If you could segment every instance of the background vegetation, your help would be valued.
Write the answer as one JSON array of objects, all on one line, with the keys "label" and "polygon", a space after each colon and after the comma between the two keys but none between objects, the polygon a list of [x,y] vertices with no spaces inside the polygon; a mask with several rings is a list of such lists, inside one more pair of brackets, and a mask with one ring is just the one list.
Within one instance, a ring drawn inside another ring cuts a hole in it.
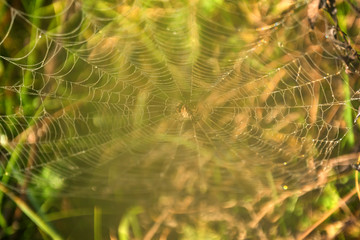
[{"label": "background vegetation", "polygon": [[355,1],[221,1],[81,1],[16,0],[0,2],[0,238],[5,239],[273,239],[359,239],[359,201],[356,197],[357,174],[350,165],[358,161],[359,135],[357,114],[359,81],[359,7]]}]

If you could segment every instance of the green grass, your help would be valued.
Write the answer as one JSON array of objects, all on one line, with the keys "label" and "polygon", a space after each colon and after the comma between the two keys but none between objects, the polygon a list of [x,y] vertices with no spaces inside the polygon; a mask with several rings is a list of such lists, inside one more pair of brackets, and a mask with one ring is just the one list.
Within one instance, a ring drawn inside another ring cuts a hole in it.
[{"label": "green grass", "polygon": [[[354,93],[360,87],[356,73],[349,73],[340,57],[342,49],[328,40],[323,46],[317,45],[325,35],[321,19],[314,30],[306,30],[300,19],[306,20],[306,7],[288,11],[298,25],[292,30],[280,25],[287,12],[287,1],[263,2],[260,9],[254,1],[244,1],[238,4],[225,1],[200,1],[199,5],[184,1],[142,1],[140,6],[131,8],[131,0],[113,8],[110,1],[84,1],[67,10],[67,1],[23,1],[15,7],[29,15],[16,18],[8,38],[0,48],[0,185],[0,239],[103,239],[116,238],[122,240],[150,238],[173,239],[225,239],[266,237],[270,239],[320,237],[322,233],[330,234],[337,229],[333,222],[344,223],[343,228],[334,238],[358,238],[360,234],[348,226],[358,226],[358,200],[353,197],[358,186],[358,176],[339,164],[322,180],[320,166],[314,172],[313,165],[318,163],[316,157],[326,155],[333,138],[338,138],[346,128],[348,132],[330,158],[356,151],[359,139],[358,126],[353,124],[357,104]],[[351,37],[350,45],[356,47],[357,22],[349,21],[357,15],[345,0],[338,4],[339,27]],[[0,42],[11,19],[9,8],[0,1]],[[59,51],[48,63],[36,70],[32,69],[45,55]],[[318,38],[314,43],[308,43],[307,35],[300,35],[304,29]],[[334,21],[321,9],[319,13],[330,26]],[[297,137],[291,123],[304,126]],[[10,61],[5,57],[19,57],[30,52],[23,60]],[[322,102],[333,103],[330,107],[315,105]],[[284,111],[282,106],[300,104]],[[319,79],[319,89],[310,83]],[[288,64],[296,55],[304,57]],[[341,74],[334,73],[332,68],[341,68]],[[205,20],[212,24],[193,24]],[[348,158],[347,165],[357,160]],[[28,139],[36,133],[36,140]],[[316,54],[304,56],[314,50]],[[201,13],[195,17],[195,9]],[[234,33],[227,29],[238,29]],[[96,28],[86,27],[97,24]]]}]

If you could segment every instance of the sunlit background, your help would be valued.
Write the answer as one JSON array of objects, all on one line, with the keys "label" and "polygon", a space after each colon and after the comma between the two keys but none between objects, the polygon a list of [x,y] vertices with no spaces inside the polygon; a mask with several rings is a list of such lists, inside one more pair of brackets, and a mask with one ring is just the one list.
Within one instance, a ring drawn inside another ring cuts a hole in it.
[{"label": "sunlit background", "polygon": [[357,239],[360,235],[358,218],[360,214],[352,165],[357,163],[359,147],[359,54],[360,6],[353,0],[336,1],[234,1],[216,0],[172,1],[130,0],[126,1],[58,0],[8,1],[0,0],[0,239],[245,239],[289,239],[320,238]]}]

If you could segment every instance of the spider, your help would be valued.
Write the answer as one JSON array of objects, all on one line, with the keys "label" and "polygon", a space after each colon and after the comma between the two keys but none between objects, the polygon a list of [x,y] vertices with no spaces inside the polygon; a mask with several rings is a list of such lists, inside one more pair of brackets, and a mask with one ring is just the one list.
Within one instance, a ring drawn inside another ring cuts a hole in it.
[{"label": "spider", "polygon": [[194,122],[199,120],[199,117],[198,110],[195,104],[191,103],[187,103],[189,104],[178,104],[176,108],[176,112],[181,121],[187,121],[189,120]]},{"label": "spider", "polygon": [[177,107],[177,112],[180,116],[182,120],[192,120],[193,118],[193,114],[190,108],[185,104],[179,104]]},{"label": "spider", "polygon": [[182,119],[189,119],[191,118],[191,114],[185,105],[182,105],[180,111],[179,110],[180,115],[184,118]]}]

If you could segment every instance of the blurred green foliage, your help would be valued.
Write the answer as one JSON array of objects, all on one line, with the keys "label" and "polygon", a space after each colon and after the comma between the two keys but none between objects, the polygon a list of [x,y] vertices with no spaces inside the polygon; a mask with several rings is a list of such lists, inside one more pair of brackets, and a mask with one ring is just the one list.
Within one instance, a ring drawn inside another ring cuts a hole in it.
[{"label": "blurred green foliage", "polygon": [[[1,186],[18,193],[19,199],[15,202],[1,192],[0,239],[47,239],[60,233],[64,239],[240,239],[268,237],[274,239],[293,239],[310,227],[324,214],[338,205],[341,198],[354,188],[354,179],[349,169],[334,168],[325,187],[312,186],[302,192],[294,190],[296,185],[291,182],[279,191],[276,175],[280,168],[265,165],[254,166],[257,172],[247,179],[231,168],[245,167],[237,164],[222,167],[220,163],[203,174],[219,191],[215,191],[185,170],[177,182],[181,186],[182,179],[187,177],[194,182],[180,190],[169,189],[148,193],[146,189],[167,181],[161,178],[159,183],[151,180],[163,172],[175,176],[180,166],[172,166],[173,162],[166,162],[170,154],[165,150],[163,155],[149,151],[156,141],[171,143],[162,148],[179,148],[179,155],[193,152],[211,159],[217,154],[223,159],[231,159],[233,153],[224,150],[210,151],[204,146],[195,146],[191,140],[180,136],[183,132],[193,135],[187,121],[196,117],[196,108],[190,104],[164,104],[165,108],[150,108],[170,95],[177,99],[201,96],[203,88],[208,88],[220,73],[225,75],[225,66],[245,52],[242,48],[252,49],[267,43],[256,41],[263,30],[277,28],[285,14],[292,8],[286,1],[263,2],[268,18],[259,23],[252,7],[257,1],[240,1],[241,14],[226,14],[235,9],[227,0],[199,1],[198,10],[203,18],[218,23],[218,29],[207,29],[207,24],[191,29],[200,33],[175,31],[170,29],[181,29],[192,12],[178,10],[194,3],[183,1],[141,1],[142,8],[128,12],[134,1],[82,1],[66,10],[69,14],[61,14],[71,1],[19,0],[11,2],[0,2],[0,42],[11,23],[11,9],[22,11],[32,27],[26,27],[26,21],[17,19],[13,24],[13,33],[0,47],[0,80],[0,114],[7,117],[1,118]],[[325,221],[310,235],[317,240],[323,235],[340,239],[360,238],[358,201],[354,198]],[[270,36],[269,40],[277,39],[278,48],[253,51],[262,57],[249,59],[249,64],[261,73],[268,73],[270,79],[279,79],[279,71],[271,71],[287,60],[282,48],[284,43],[290,48],[298,43],[284,40],[297,38],[297,28],[285,33],[290,36]],[[351,88],[359,85],[343,71],[341,77],[346,83],[340,86],[347,102],[341,121],[350,129],[337,152],[342,155],[358,150],[358,129],[353,127],[354,115]],[[336,5],[339,28],[350,37],[352,46],[358,47],[358,14],[346,0]],[[60,126],[49,131],[54,134],[37,150],[28,145],[31,130],[39,129],[37,120],[45,112],[53,116]],[[123,170],[129,163],[114,168],[105,161],[115,155],[125,146],[133,147],[120,157],[143,167],[130,172],[129,176],[140,176],[146,179],[137,189],[131,181],[121,182]],[[148,112],[172,111],[184,122],[171,136],[159,126],[156,133],[149,131],[149,124],[163,120],[150,118]],[[47,157],[57,160],[61,157],[49,153],[55,147],[69,153],[58,167],[65,169],[61,172],[55,168],[41,167],[33,169],[31,163],[33,151],[44,151],[41,160],[46,167]],[[132,109],[121,109],[123,116],[108,106],[109,112],[114,111],[116,116],[99,111],[97,105],[87,105],[82,103],[111,98],[109,91],[121,92],[117,99],[120,106],[128,104]],[[100,163],[105,166],[103,171],[96,172],[95,176],[105,174],[111,186],[120,191],[118,195],[113,194],[102,182],[93,185],[88,165]],[[50,87],[30,70],[38,68],[41,73],[64,75],[63,80]],[[226,27],[242,30],[245,26],[260,30],[259,36],[243,35],[241,42],[226,31]],[[103,51],[114,43],[122,51],[128,53],[131,64],[119,71],[118,66],[129,60],[118,56],[118,52],[113,51],[102,61]],[[212,67],[215,72],[187,72],[185,61],[205,57],[209,60],[190,66],[200,70],[205,65]],[[60,52],[50,69],[38,66],[39,60],[51,50]],[[172,35],[155,35],[163,29],[148,29],[157,25],[137,24],[149,14]],[[114,71],[118,81],[112,82],[101,75],[92,75],[98,66],[109,72]],[[73,181],[62,177],[63,171],[73,175],[77,166],[84,177]],[[298,168],[298,159],[283,160],[282,156],[275,164]],[[95,151],[107,137],[118,140],[118,144],[108,144],[101,153]],[[96,113],[70,123],[68,118],[61,119],[62,114],[76,119],[80,112]],[[255,184],[268,187],[267,195],[257,198]],[[145,163],[133,157],[132,152],[150,152]],[[79,165],[73,164],[74,151],[80,155],[90,147],[91,154],[78,159]],[[136,36],[133,47],[123,40],[117,39],[117,35]],[[20,58],[30,52],[31,54],[17,62],[23,69],[16,68],[6,57]],[[74,195],[67,195],[66,187],[76,186],[78,180],[81,186]],[[219,123],[227,121],[223,119],[210,119],[208,128],[216,129]],[[276,141],[284,136],[275,131],[263,141]],[[199,200],[198,211],[192,212],[186,208],[195,202],[190,195]],[[51,48],[46,34],[55,38],[59,46]],[[88,81],[96,90],[91,94],[81,84]],[[155,139],[142,142],[140,133],[147,133]],[[234,181],[229,185],[230,191],[220,191],[225,181]],[[176,78],[167,85],[159,85],[174,73]],[[161,49],[162,43],[155,44],[152,37],[165,42],[169,49]],[[75,35],[84,45],[70,45]],[[188,52],[176,52],[177,45],[185,45]],[[210,82],[196,83],[196,73]],[[93,29],[86,27],[92,19],[98,26]],[[48,95],[33,91],[37,87],[48,91]],[[183,91],[184,96],[171,92],[175,87]],[[82,142],[75,136],[87,135],[87,141]],[[305,174],[300,182],[316,178]],[[28,206],[35,211],[26,213],[21,206]],[[170,203],[184,211],[171,211]],[[96,197],[89,198],[85,193],[92,191]],[[75,65],[81,74],[70,72]],[[126,118],[126,111],[132,111],[131,119]],[[250,159],[257,159],[254,153],[249,151]],[[253,69],[249,69],[248,74],[259,74]],[[208,200],[212,205],[203,204],[202,199]],[[81,121],[90,122],[87,129]],[[100,137],[94,141],[91,133]],[[60,139],[59,144],[47,144]],[[258,88],[249,86],[248,92]],[[303,175],[300,168],[296,177]],[[96,36],[88,41],[87,35]],[[309,120],[300,115],[302,122]],[[75,54],[87,56],[85,60]],[[197,163],[189,166],[195,170]],[[71,99],[75,91],[77,99]],[[63,141],[63,136],[72,136]],[[207,145],[218,145],[213,141]],[[128,80],[130,85],[121,84]],[[271,86],[271,80],[264,85]],[[62,46],[66,51],[57,50]],[[81,17],[85,14],[90,20]],[[145,52],[144,56],[136,51]]]}]

